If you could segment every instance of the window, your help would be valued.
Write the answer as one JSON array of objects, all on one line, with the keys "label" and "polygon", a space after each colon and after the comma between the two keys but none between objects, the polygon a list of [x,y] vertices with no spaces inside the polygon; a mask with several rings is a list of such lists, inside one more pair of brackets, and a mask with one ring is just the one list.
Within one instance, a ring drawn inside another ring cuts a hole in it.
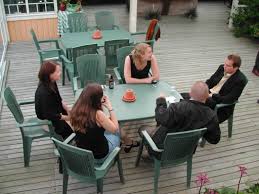
[{"label": "window", "polygon": [[54,12],[55,10],[55,8],[56,0],[4,0],[4,6],[6,15],[26,15],[30,14],[41,13]]}]

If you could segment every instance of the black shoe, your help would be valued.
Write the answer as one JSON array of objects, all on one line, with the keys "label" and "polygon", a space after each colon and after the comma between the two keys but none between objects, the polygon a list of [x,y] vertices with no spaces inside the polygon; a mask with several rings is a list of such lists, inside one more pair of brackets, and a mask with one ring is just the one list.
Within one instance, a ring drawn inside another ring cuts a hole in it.
[{"label": "black shoe", "polygon": [[132,144],[128,145],[125,145],[124,150],[126,153],[129,153],[133,147],[137,147],[141,144],[140,143],[139,141],[133,141],[132,139]]},{"label": "black shoe", "polygon": [[257,101],[258,105],[259,103],[259,98]]}]

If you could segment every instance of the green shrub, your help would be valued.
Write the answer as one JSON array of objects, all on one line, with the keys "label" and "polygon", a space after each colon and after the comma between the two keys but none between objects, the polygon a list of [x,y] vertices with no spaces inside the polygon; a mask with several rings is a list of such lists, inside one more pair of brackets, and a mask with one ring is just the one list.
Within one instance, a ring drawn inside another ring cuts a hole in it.
[{"label": "green shrub", "polygon": [[248,6],[246,7],[241,7],[237,8],[237,12],[236,13],[232,15],[234,30],[234,34],[239,37],[240,36],[245,36],[259,38],[259,0],[240,0],[239,4],[242,4]]}]

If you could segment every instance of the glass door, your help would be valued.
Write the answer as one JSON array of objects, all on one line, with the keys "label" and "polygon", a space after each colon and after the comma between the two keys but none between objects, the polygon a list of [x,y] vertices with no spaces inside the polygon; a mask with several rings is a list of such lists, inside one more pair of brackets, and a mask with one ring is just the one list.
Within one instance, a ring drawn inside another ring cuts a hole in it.
[{"label": "glass door", "polygon": [[0,0],[0,91],[2,88],[3,80],[6,64],[6,62],[5,57],[9,40],[9,36],[7,26],[7,22],[6,18],[3,4],[3,0]]}]

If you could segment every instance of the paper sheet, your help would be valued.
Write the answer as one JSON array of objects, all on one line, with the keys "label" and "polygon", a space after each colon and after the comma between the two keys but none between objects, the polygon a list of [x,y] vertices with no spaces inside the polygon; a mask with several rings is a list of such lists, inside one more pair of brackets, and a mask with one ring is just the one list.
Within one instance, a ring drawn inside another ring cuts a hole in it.
[{"label": "paper sheet", "polygon": [[167,98],[166,96],[166,101],[170,104],[171,103],[175,103],[176,101],[175,102],[176,98],[173,96],[168,96]]}]

